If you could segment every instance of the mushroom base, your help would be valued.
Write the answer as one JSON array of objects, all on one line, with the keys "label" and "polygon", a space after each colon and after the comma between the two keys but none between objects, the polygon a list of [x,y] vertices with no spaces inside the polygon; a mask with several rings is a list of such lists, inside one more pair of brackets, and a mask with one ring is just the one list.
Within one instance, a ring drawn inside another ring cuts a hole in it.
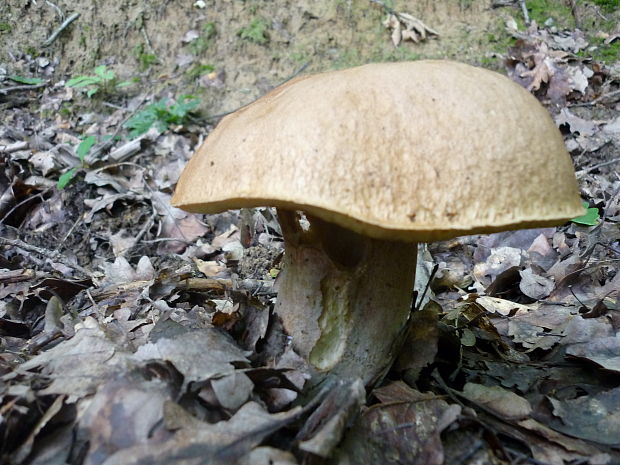
[{"label": "mushroom base", "polygon": [[373,385],[383,378],[397,354],[401,334],[410,314],[417,256],[417,244],[372,239],[314,217],[307,217],[310,227],[302,227],[298,213],[280,209],[278,213],[285,241],[285,254],[283,268],[277,282],[278,294],[276,309],[296,351],[308,361],[313,371],[312,385],[318,383],[329,374],[348,379],[361,378],[367,386]]}]

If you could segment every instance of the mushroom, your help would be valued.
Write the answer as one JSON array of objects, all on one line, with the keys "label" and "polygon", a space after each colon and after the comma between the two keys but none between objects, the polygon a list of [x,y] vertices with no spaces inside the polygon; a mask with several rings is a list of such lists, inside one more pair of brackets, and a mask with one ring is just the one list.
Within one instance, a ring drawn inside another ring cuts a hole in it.
[{"label": "mushroom", "polygon": [[246,207],[276,206],[285,242],[283,269],[278,279],[277,311],[296,351],[311,364],[314,384],[329,374],[342,378],[361,378],[367,386],[381,380],[396,356],[397,343],[410,315],[418,244],[461,235],[556,225],[583,213],[573,168],[561,135],[546,110],[529,92],[499,73],[455,62],[430,60],[398,63],[372,64],[349,69],[297,77],[223,119],[189,161],[179,181],[171,203],[190,212],[211,213]]}]

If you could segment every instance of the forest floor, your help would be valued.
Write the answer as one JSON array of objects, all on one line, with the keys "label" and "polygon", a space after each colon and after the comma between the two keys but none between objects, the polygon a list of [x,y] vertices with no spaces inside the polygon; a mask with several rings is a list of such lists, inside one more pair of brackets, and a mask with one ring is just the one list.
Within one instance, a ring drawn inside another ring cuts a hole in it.
[{"label": "forest floor", "polygon": [[[6,1],[0,8],[0,463],[13,464],[364,464],[620,464],[620,3],[614,0],[582,1],[545,0],[515,1],[451,0],[441,1],[284,0],[134,1]],[[533,93],[546,106],[565,138],[589,215],[561,226],[464,237],[423,245],[418,271],[429,286],[425,307],[413,314],[414,333],[383,383],[366,394],[347,382],[299,403],[308,369],[289,344],[273,308],[283,249],[281,231],[273,209],[263,208],[196,216],[170,206],[170,199],[183,167],[219,119],[298,74],[344,68],[369,62],[451,58],[504,73]]]}]

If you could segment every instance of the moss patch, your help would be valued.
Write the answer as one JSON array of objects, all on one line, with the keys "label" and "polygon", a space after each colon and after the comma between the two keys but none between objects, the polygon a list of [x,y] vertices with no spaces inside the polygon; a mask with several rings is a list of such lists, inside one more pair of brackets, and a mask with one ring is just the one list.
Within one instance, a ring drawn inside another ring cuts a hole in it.
[{"label": "moss patch", "polygon": [[539,24],[544,24],[550,17],[559,27],[571,28],[575,27],[575,22],[570,8],[566,2],[558,0],[531,0],[527,2],[527,6],[530,17],[530,19],[534,20]]},{"label": "moss patch", "polygon": [[601,7],[607,12],[611,12],[615,10],[620,8],[620,0],[593,0],[593,2],[597,5]]}]

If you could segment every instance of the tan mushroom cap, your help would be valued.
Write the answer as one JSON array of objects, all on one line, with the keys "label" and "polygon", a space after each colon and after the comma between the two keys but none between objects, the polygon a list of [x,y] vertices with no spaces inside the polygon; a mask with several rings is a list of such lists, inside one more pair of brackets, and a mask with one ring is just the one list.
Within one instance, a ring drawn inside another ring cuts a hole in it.
[{"label": "tan mushroom cap", "polygon": [[300,210],[375,238],[409,241],[429,241],[460,235],[559,224],[583,213],[572,164],[561,135],[547,112],[532,95],[504,75],[451,61],[418,61],[398,63],[372,64],[350,69],[300,77],[279,87],[258,100],[223,119],[191,159],[180,178],[172,204],[191,212],[212,213],[244,207],[271,206]]}]

